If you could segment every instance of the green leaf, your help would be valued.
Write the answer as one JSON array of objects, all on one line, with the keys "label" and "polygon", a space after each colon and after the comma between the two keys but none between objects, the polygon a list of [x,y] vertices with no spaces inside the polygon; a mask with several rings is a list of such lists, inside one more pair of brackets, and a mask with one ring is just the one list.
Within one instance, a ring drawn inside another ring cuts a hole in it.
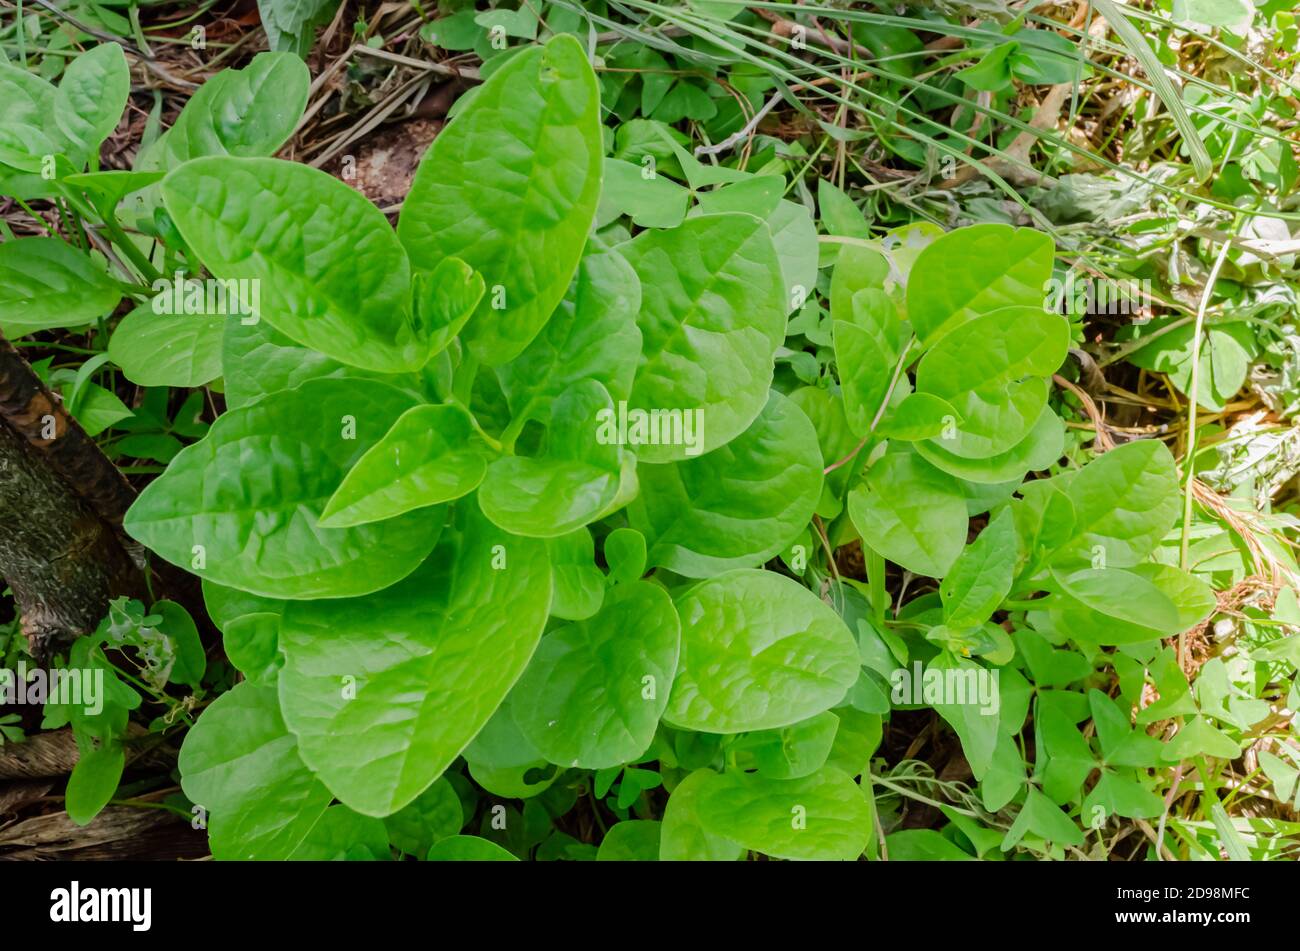
[{"label": "green leaf", "polygon": [[1174,603],[1149,581],[1123,569],[1083,569],[1067,576],[1054,572],[1053,576],[1063,592],[1051,601],[1050,615],[1054,627],[1077,639],[1104,645],[1136,643],[1155,640],[1175,634],[1181,631],[1179,613]]},{"label": "green leaf", "polygon": [[64,72],[53,101],[53,119],[70,149],[69,155],[78,166],[84,166],[92,156],[97,158],[100,146],[119,124],[130,90],[130,70],[121,46],[114,42],[104,42],[71,60]]},{"label": "green leaf", "polygon": [[488,840],[476,836],[458,835],[439,840],[430,849],[427,857],[427,861],[519,861],[516,857],[500,846]]},{"label": "green leaf", "polygon": [[979,316],[1007,306],[1044,307],[1046,282],[1051,278],[1054,246],[1051,238],[1041,232],[999,224],[980,224],[952,231],[926,246],[916,258],[907,281],[908,318],[922,343],[930,347],[946,333]]},{"label": "green leaf", "polygon": [[222,375],[222,343],[226,320],[230,318],[221,313],[173,314],[160,312],[155,306],[156,299],[140,305],[123,318],[110,338],[108,354],[130,381],[141,386],[199,387]]},{"label": "green leaf", "polygon": [[634,819],[618,822],[608,830],[601,843],[596,857],[596,861],[657,861],[660,850],[660,822],[656,821]]},{"label": "green leaf", "polygon": [[415,406],[400,416],[387,433],[358,460],[326,504],[318,525],[327,528],[341,528],[385,520],[413,510],[451,501],[472,492],[485,477],[490,450],[476,430],[472,419],[465,410],[452,404]]},{"label": "green leaf", "polygon": [[830,607],[792,579],[767,571],[742,569],[726,573],[693,587],[676,600],[682,624],[682,645],[678,673],[664,718],[671,726],[713,733],[729,733],[782,727],[803,720],[837,704],[857,679],[860,666],[858,648],[846,626]]},{"label": "green leaf", "polygon": [[885,839],[884,848],[891,861],[973,861],[974,857],[960,848],[949,839],[933,829],[905,829],[891,833]]},{"label": "green leaf", "polygon": [[989,619],[1010,591],[1014,576],[1016,553],[1014,522],[1009,509],[1003,508],[988,524],[972,544],[964,548],[939,587],[944,607],[944,622],[950,626],[959,628],[976,626]]},{"label": "green leaf", "polygon": [[829,234],[862,239],[871,238],[871,231],[862,212],[847,194],[825,178],[818,181],[817,203],[819,207],[821,221]]},{"label": "green leaf", "polygon": [[[856,433],[866,434],[889,393],[904,344],[903,327],[893,302],[883,290],[865,287],[852,295],[850,320],[836,318],[833,322],[834,352],[849,424]],[[842,254],[836,271],[844,267],[848,255]]]},{"label": "green leaf", "polygon": [[209,840],[213,855],[219,859],[286,859],[304,842],[328,809],[333,797],[301,761],[297,742],[284,726],[274,688],[244,682],[218,697],[202,714],[187,734],[178,757],[183,789],[189,799],[208,813]]},{"label": "green leaf", "polygon": [[1095,562],[1099,557],[1105,566],[1126,567],[1141,563],[1172,528],[1178,517],[1180,507],[1178,478],[1173,458],[1167,447],[1159,440],[1149,439],[1127,443],[1095,458],[1069,480],[1066,490],[1075,510],[1075,527],[1073,535],[1051,559],[1054,566]]},{"label": "green leaf", "polygon": [[413,313],[421,333],[428,338],[428,355],[434,355],[443,351],[460,332],[481,302],[485,290],[483,277],[458,258],[449,257],[442,260],[432,272],[417,271],[413,279]]},{"label": "green leaf", "polygon": [[712,834],[705,828],[699,816],[699,804],[701,795],[716,774],[708,769],[700,769],[686,776],[672,791],[664,811],[661,826],[659,860],[664,861],[734,861],[740,858],[744,850],[740,845],[723,837]]},{"label": "green leaf", "polygon": [[206,669],[206,655],[194,620],[183,606],[170,600],[160,600],[151,606],[150,613],[162,617],[157,626],[173,643],[174,661],[168,680],[172,683],[182,684],[198,688]]},{"label": "green leaf", "polygon": [[1189,761],[1201,756],[1208,756],[1226,760],[1234,760],[1242,753],[1239,744],[1214,726],[1206,716],[1190,717],[1183,727],[1164,747],[1164,759],[1169,762]]},{"label": "green leaf", "polygon": [[617,528],[607,536],[604,543],[604,554],[609,573],[609,582],[617,584],[634,582],[645,574],[647,563],[647,544],[643,533],[631,528]]},{"label": "green leaf", "polygon": [[483,512],[500,527],[514,534],[547,538],[569,533],[623,506],[636,491],[636,458],[614,440],[603,438],[604,422],[615,412],[609,394],[597,380],[587,380],[574,384],[555,400],[544,452],[536,457],[503,456],[489,465],[478,496]]},{"label": "green leaf", "polygon": [[473,99],[436,138],[422,160],[401,213],[397,233],[417,269],[431,269],[447,256],[459,257],[482,274],[489,292],[465,330],[471,352],[488,365],[499,365],[518,355],[534,338],[561,299],[577,266],[600,195],[603,153],[597,81],[580,43],[571,36],[560,34],[544,45],[516,53],[476,91]]},{"label": "green leaf", "polygon": [[524,353],[498,369],[498,377],[514,416],[550,421],[552,403],[570,386],[588,380],[600,381],[615,402],[628,399],[641,349],[641,334],[635,322],[641,303],[641,287],[635,271],[618,252],[588,253],[582,260],[573,294],[566,297]]},{"label": "green leaf", "polygon": [[1012,80],[1011,65],[1011,58],[1020,45],[1014,42],[1006,42],[988,50],[979,51],[974,64],[957,72],[956,76],[970,88],[984,92],[996,92],[1009,86]]},{"label": "green leaf", "polygon": [[685,217],[691,194],[687,188],[657,173],[652,167],[607,157],[603,167],[604,179],[597,222],[609,222],[621,215],[628,215],[635,225],[645,228],[673,228],[679,225]]},{"label": "green leaf", "polygon": [[292,602],[285,610],[279,641],[286,660],[280,680],[280,698],[286,721],[299,738],[303,758],[340,800],[362,814],[384,816],[404,807],[440,776],[485,724],[524,669],[539,640],[550,599],[550,569],[543,544],[505,535],[485,520],[471,502],[458,504],[456,523],[422,567],[400,584],[365,598]]},{"label": "green leaf", "polygon": [[78,826],[86,826],[102,811],[117,790],[125,764],[125,753],[118,742],[107,742],[93,749],[81,751],[69,777],[65,796],[64,807],[69,819]]},{"label": "green leaf", "polygon": [[461,801],[451,783],[444,777],[436,781],[408,805],[384,819],[383,823],[392,844],[405,853],[415,856],[425,856],[437,841],[458,835],[464,823],[464,819]]},{"label": "green leaf", "polygon": [[420,336],[410,313],[410,269],[403,250],[383,214],[361,194],[323,171],[275,159],[217,157],[192,160],[169,174],[161,186],[167,208],[186,241],[217,278],[254,281],[260,289],[260,316],[292,339],[344,363],[381,372],[396,373],[420,369],[429,357],[429,342]]},{"label": "green leaf", "polygon": [[384,384],[358,380],[320,380],[220,416],[203,439],[179,453],[164,473],[148,485],[129,510],[123,524],[129,534],[162,557],[214,582],[272,598],[349,597],[382,589],[408,575],[434,547],[443,520],[440,512],[415,512],[374,524],[342,529],[322,529],[318,516],[346,473],[413,402],[412,398]]},{"label": "green leaf", "polygon": [[567,534],[545,539],[553,575],[553,593],[551,612],[553,616],[568,620],[582,620],[595,614],[602,604],[606,588],[606,578],[594,562],[594,542],[588,528],[579,528]]},{"label": "green leaf", "polygon": [[515,688],[512,706],[516,722],[525,736],[549,762],[568,767],[598,769],[635,761],[648,749],[667,702],[677,664],[681,627],[670,596],[654,583],[635,581],[617,586],[605,596],[602,608],[593,617],[548,632]]},{"label": "green leaf", "polygon": [[814,773],[826,764],[839,726],[839,719],[834,712],[827,711],[778,730],[760,731],[747,735],[743,747],[752,754],[759,773],[771,779],[796,779]]},{"label": "green leaf", "polygon": [[814,426],[792,401],[773,390],[763,411],[747,430],[722,448],[688,460],[665,465],[641,465],[638,470],[642,491],[629,509],[629,522],[645,535],[649,548],[649,564],[662,566],[689,577],[707,577],[732,568],[757,567],[779,552],[808,524],[821,492],[823,463]]},{"label": "green leaf", "polygon": [[[783,342],[785,322],[784,286],[771,237],[763,220],[747,215],[727,214],[692,217],[672,231],[647,231],[619,248],[642,280],[642,305],[637,319],[643,338],[642,355],[628,403],[631,410],[647,413],[678,410],[702,412],[704,453],[726,444],[749,426],[766,405],[777,347]],[[664,442],[636,447],[641,460],[653,463],[677,461],[690,454],[691,446]]]},{"label": "green leaf", "polygon": [[1064,427],[1050,406],[1044,406],[1028,434],[1017,444],[1004,452],[985,458],[973,459],[960,456],[948,450],[943,439],[915,443],[915,450],[927,461],[950,476],[981,485],[999,485],[1012,481],[1019,482],[1027,472],[1047,469],[1059,460],[1064,448]]},{"label": "green leaf", "polygon": [[849,493],[848,504],[850,518],[866,544],[890,560],[913,572],[937,578],[946,575],[964,547],[968,525],[965,499],[951,479],[911,451],[891,451],[878,460],[867,472],[864,482]]},{"label": "green leaf", "polygon": [[191,159],[206,156],[264,157],[273,155],[290,136],[306,107],[311,77],[306,64],[297,56],[280,52],[261,52],[243,69],[225,69],[200,86],[186,103],[175,123],[163,138],[166,158],[163,168],[168,171]]},{"label": "green leaf", "polygon": [[913,442],[939,437],[950,426],[959,426],[964,420],[951,404],[929,393],[912,392],[884,415],[875,431],[879,438]]},{"label": "green leaf", "polygon": [[102,261],[75,249],[57,238],[16,238],[0,244],[0,329],[6,337],[15,338],[48,329],[82,326],[110,313],[121,299],[117,284],[110,278]]},{"label": "green leaf", "polygon": [[948,332],[921,360],[917,370],[917,392],[929,393],[950,403],[963,421],[953,438],[941,441],[944,451],[967,458],[987,458],[1009,451],[1029,434],[1047,404],[1048,386],[1047,379],[1065,359],[1069,337],[1068,323],[1060,316],[1046,312],[1040,307],[1008,307],[973,317]]},{"label": "green leaf", "polygon": [[247,324],[240,320],[227,321],[222,342],[221,362],[227,408],[234,409],[247,405],[268,394],[295,388],[308,380],[330,378],[381,379],[389,384],[419,391],[416,376],[377,374],[341,363],[298,344],[263,321]]},{"label": "green leaf", "polygon": [[790,780],[773,780],[754,773],[729,772],[709,778],[700,791],[697,808],[701,823],[707,831],[774,858],[854,861],[862,854],[872,833],[872,810],[861,789],[849,776],[831,766],[809,776]]},{"label": "green leaf", "polygon": [[1007,851],[1014,847],[1028,833],[1047,841],[1064,845],[1080,845],[1083,841],[1083,832],[1063,811],[1042,793],[1030,785],[1024,804],[1001,844],[1001,850]]}]

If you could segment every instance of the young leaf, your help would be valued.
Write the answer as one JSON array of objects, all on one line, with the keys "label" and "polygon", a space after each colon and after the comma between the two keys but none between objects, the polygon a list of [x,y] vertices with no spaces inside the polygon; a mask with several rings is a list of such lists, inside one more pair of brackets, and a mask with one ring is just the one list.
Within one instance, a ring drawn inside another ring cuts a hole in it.
[{"label": "young leaf", "polygon": [[581,45],[570,35],[557,35],[544,46],[531,47],[511,57],[475,94],[473,100],[439,134],[421,162],[399,219],[398,235],[417,269],[432,270],[444,257],[457,256],[483,275],[488,293],[465,330],[471,352],[488,365],[499,365],[518,355],[537,334],[563,296],[576,269],[599,199],[603,155],[597,81]]},{"label": "young leaf", "polygon": [[318,525],[327,528],[340,528],[381,521],[416,509],[451,501],[472,492],[484,478],[490,449],[476,430],[472,419],[464,409],[453,405],[425,405],[410,408],[395,422],[390,430],[358,460],[325,506]]},{"label": "young leaf", "polygon": [[97,158],[100,145],[117,126],[124,110],[130,89],[130,70],[121,46],[114,42],[104,42],[75,58],[68,64],[55,95],[53,105],[53,119],[70,149],[69,156],[80,168],[93,156]]},{"label": "young leaf", "polygon": [[956,628],[976,626],[989,619],[1010,590],[1013,581],[1016,555],[1014,522],[1010,510],[1005,507],[994,517],[971,545],[965,547],[939,587],[943,602],[945,623]]},{"label": "young leaf", "polygon": [[547,432],[546,452],[536,457],[506,456],[497,459],[489,466],[478,496],[484,513],[497,525],[513,534],[544,538],[567,534],[621,507],[636,490],[635,457],[620,445],[598,438],[598,425],[603,415],[614,412],[609,394],[597,380],[576,383],[554,400],[552,423]]}]

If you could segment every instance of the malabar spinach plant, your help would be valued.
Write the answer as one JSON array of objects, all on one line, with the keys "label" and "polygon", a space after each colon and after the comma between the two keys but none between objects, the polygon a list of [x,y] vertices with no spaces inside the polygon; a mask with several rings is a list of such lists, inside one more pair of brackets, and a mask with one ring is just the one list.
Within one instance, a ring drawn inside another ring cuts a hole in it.
[{"label": "malabar spinach plant", "polygon": [[[1089,460],[1068,443],[1051,384],[1072,343],[1069,321],[1044,304],[1055,248],[1042,232],[989,223],[949,232],[921,224],[870,238],[830,186],[821,193],[823,236],[782,177],[703,163],[666,134],[636,159],[607,157],[597,78],[580,43],[564,35],[514,52],[465,100],[424,157],[395,229],[369,200],[325,172],[271,157],[303,112],[308,76],[296,57],[268,53],[207,83],[129,172],[76,172],[24,180],[81,208],[115,238],[116,264],[51,238],[0,244],[0,268],[41,280],[43,290],[4,302],[0,322],[10,334],[91,322],[128,295],[140,302],[113,332],[108,356],[144,387],[223,385],[226,410],[194,444],[158,452],[167,467],[130,508],[125,529],[155,554],[202,577],[206,606],[243,681],[205,706],[180,751],[181,780],[219,858],[645,858],[734,860],[752,851],[776,858],[980,857],[1019,849],[1059,857],[1116,817],[1153,818],[1161,812],[1154,771],[1178,759],[1234,755],[1260,714],[1225,671],[1189,685],[1165,639],[1203,622],[1216,605],[1206,580],[1180,568],[1169,537],[1181,510],[1176,462],[1160,441],[1135,440]],[[887,831],[907,781],[872,770],[885,716],[932,706],[958,735],[973,785],[944,808],[946,831]],[[120,723],[86,748],[104,761],[78,815],[93,814],[113,791]],[[579,807],[617,816],[596,849],[558,828]],[[98,132],[46,132],[52,148],[74,165]],[[33,125],[53,92],[1,73],[30,98]],[[860,549],[866,582],[843,577],[837,557]],[[1146,724],[1179,718],[1184,725],[1168,743],[1147,734]],[[157,244],[113,233],[122,218]],[[1113,666],[1119,694],[1097,689]]]}]

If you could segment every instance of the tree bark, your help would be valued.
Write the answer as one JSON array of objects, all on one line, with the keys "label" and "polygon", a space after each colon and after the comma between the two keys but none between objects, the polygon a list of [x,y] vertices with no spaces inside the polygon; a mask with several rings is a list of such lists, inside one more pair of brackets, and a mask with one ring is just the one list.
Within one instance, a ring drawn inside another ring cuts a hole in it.
[{"label": "tree bark", "polygon": [[12,589],[32,655],[42,662],[59,646],[95,629],[113,596],[143,597],[146,589],[141,563],[131,556],[119,531],[122,517],[134,494],[129,484],[34,373],[20,354],[0,335],[0,574]]}]

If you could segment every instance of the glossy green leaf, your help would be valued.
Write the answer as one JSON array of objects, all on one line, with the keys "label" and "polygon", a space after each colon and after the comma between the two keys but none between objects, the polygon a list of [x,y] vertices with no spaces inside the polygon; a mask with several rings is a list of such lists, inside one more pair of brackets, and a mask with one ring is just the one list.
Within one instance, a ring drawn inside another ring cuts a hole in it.
[{"label": "glossy green leaf", "polygon": [[161,186],[167,208],[184,238],[211,272],[220,278],[259,282],[260,317],[294,340],[349,365],[391,373],[418,370],[429,357],[429,345],[416,328],[412,317],[410,268],[404,252],[383,214],[361,194],[324,172],[303,165],[272,159],[222,157],[194,159],[169,174]]},{"label": "glossy green leaf", "polygon": [[318,524],[327,528],[348,527],[392,518],[413,510],[451,501],[474,491],[485,476],[490,449],[476,430],[472,419],[464,409],[450,404],[424,405],[411,408],[395,421],[391,429],[358,460],[325,506]]},{"label": "glossy green leaf", "polygon": [[478,496],[484,513],[495,523],[511,533],[533,537],[552,537],[573,531],[622,506],[636,490],[635,457],[615,442],[602,436],[603,422],[616,412],[607,390],[594,379],[572,385],[555,400],[544,453],[534,457],[502,456],[489,465]]},{"label": "glossy green leaf", "polygon": [[839,769],[827,767],[809,776],[790,780],[773,780],[754,773],[730,772],[712,777],[701,789],[697,807],[702,825],[711,833],[739,843],[742,847],[777,858],[853,861],[861,855],[873,830],[871,808],[858,785]]},{"label": "glossy green leaf", "polygon": [[127,379],[141,386],[199,387],[221,376],[222,344],[226,321],[239,319],[219,313],[177,314],[159,313],[152,300],[137,307],[121,320],[109,341],[109,356],[122,370]]},{"label": "glossy green leaf", "polygon": [[[670,411],[697,412],[702,420],[703,452],[725,445],[748,427],[765,406],[777,348],[783,340],[785,322],[784,287],[771,236],[762,220],[747,215],[729,214],[692,217],[672,231],[647,231],[619,248],[640,277],[643,303],[637,319],[644,343],[629,402],[630,409],[645,413]],[[686,458],[694,448],[669,439],[635,447],[645,462],[662,463]]]},{"label": "glossy green leaf", "polygon": [[121,46],[113,42],[104,42],[71,60],[63,74],[53,102],[53,120],[70,148],[70,156],[77,165],[84,165],[91,156],[97,157],[100,146],[119,124],[130,90],[130,70]]},{"label": "glossy green leaf", "polygon": [[650,562],[690,577],[707,577],[732,568],[758,566],[779,552],[808,524],[821,492],[823,463],[815,429],[801,410],[789,399],[772,390],[763,411],[747,430],[722,448],[685,461],[663,465],[641,465],[638,470],[642,491],[629,510],[630,523],[646,536]]},{"label": "glossy green leaf", "polygon": [[968,523],[965,500],[950,478],[912,452],[889,452],[868,470],[864,482],[849,493],[848,506],[851,520],[866,544],[890,560],[913,572],[934,577],[943,577],[955,562],[965,543]]},{"label": "glossy green leaf", "polygon": [[548,632],[513,693],[513,713],[520,730],[546,759],[561,766],[598,769],[635,761],[649,747],[668,699],[678,659],[680,624],[671,599],[661,586],[636,581],[615,587],[605,597],[601,609],[593,617]]},{"label": "glossy green leaf", "polygon": [[980,624],[989,619],[1009,592],[1013,581],[1016,557],[1014,520],[1009,509],[1003,509],[988,524],[972,544],[964,548],[939,587],[943,602],[945,623],[954,627],[967,627]]},{"label": "glossy green leaf", "polygon": [[286,859],[304,842],[332,802],[331,794],[311,773],[300,758],[296,739],[284,726],[274,688],[242,683],[216,699],[200,716],[196,725],[187,733],[178,758],[186,797],[207,811],[210,844],[214,857],[221,859]]},{"label": "glossy green leaf", "polygon": [[725,838],[711,833],[704,827],[699,816],[700,796],[716,773],[702,768],[683,778],[672,791],[664,811],[661,826],[659,860],[664,861],[734,861],[740,858],[744,850],[740,845]]},{"label": "glossy green leaf", "polygon": [[427,856],[427,861],[519,861],[514,855],[489,840],[474,836],[458,835],[439,840],[431,848]]},{"label": "glossy green leaf", "polygon": [[1044,307],[1045,288],[1052,274],[1053,242],[1046,234],[1026,228],[1015,228],[1001,224],[980,224],[950,232],[925,247],[913,263],[907,282],[908,317],[920,340],[928,346],[934,344],[946,333],[979,316],[1007,306]]},{"label": "glossy green leaf", "polygon": [[846,626],[830,607],[792,579],[767,571],[742,569],[726,573],[693,587],[676,600],[682,627],[682,642],[678,673],[664,718],[669,725],[717,734],[783,727],[822,712],[839,702],[857,678],[860,665],[857,646]]},{"label": "glossy green leaf", "polygon": [[516,357],[537,334],[563,296],[577,265],[600,197],[603,152],[596,79],[582,47],[572,36],[558,35],[545,45],[522,50],[494,73],[435,140],[421,162],[399,219],[398,234],[417,269],[431,269],[447,256],[459,257],[483,275],[488,292],[465,331],[471,352],[492,366]]},{"label": "glossy green leaf", "polygon": [[286,660],[280,680],[280,699],[288,725],[298,736],[304,759],[339,799],[362,814],[384,816],[404,807],[433,782],[477,734],[521,674],[540,637],[550,599],[550,571],[543,544],[506,535],[487,522],[470,502],[458,504],[456,521],[424,566],[400,584],[362,599],[292,602],[285,610],[279,641]]},{"label": "glossy green leaf", "polygon": [[83,326],[111,313],[121,298],[121,293],[100,259],[93,258],[56,238],[16,238],[0,244],[0,330],[8,337],[15,338],[46,329]]},{"label": "glossy green leaf", "polygon": [[641,286],[635,271],[618,252],[588,253],[582,260],[573,293],[565,298],[536,338],[518,357],[498,369],[498,376],[513,415],[550,421],[552,404],[566,388],[588,379],[601,382],[615,402],[628,399],[641,348],[641,334],[635,322],[641,303]]},{"label": "glossy green leaf", "polygon": [[214,582],[274,598],[348,597],[382,589],[408,575],[434,547],[443,519],[439,512],[416,512],[370,525],[336,529],[321,529],[318,516],[346,473],[413,403],[413,398],[384,384],[358,380],[319,380],[219,417],[203,439],[179,453],[164,473],[148,485],[125,516],[126,532],[166,559]]},{"label": "glossy green leaf", "polygon": [[1172,454],[1160,440],[1148,439],[1124,444],[1094,459],[1070,479],[1066,489],[1075,510],[1074,536],[1053,556],[1053,563],[1059,565],[1100,562],[1104,566],[1126,567],[1138,564],[1152,551],[1174,525],[1180,509],[1178,478]]}]

